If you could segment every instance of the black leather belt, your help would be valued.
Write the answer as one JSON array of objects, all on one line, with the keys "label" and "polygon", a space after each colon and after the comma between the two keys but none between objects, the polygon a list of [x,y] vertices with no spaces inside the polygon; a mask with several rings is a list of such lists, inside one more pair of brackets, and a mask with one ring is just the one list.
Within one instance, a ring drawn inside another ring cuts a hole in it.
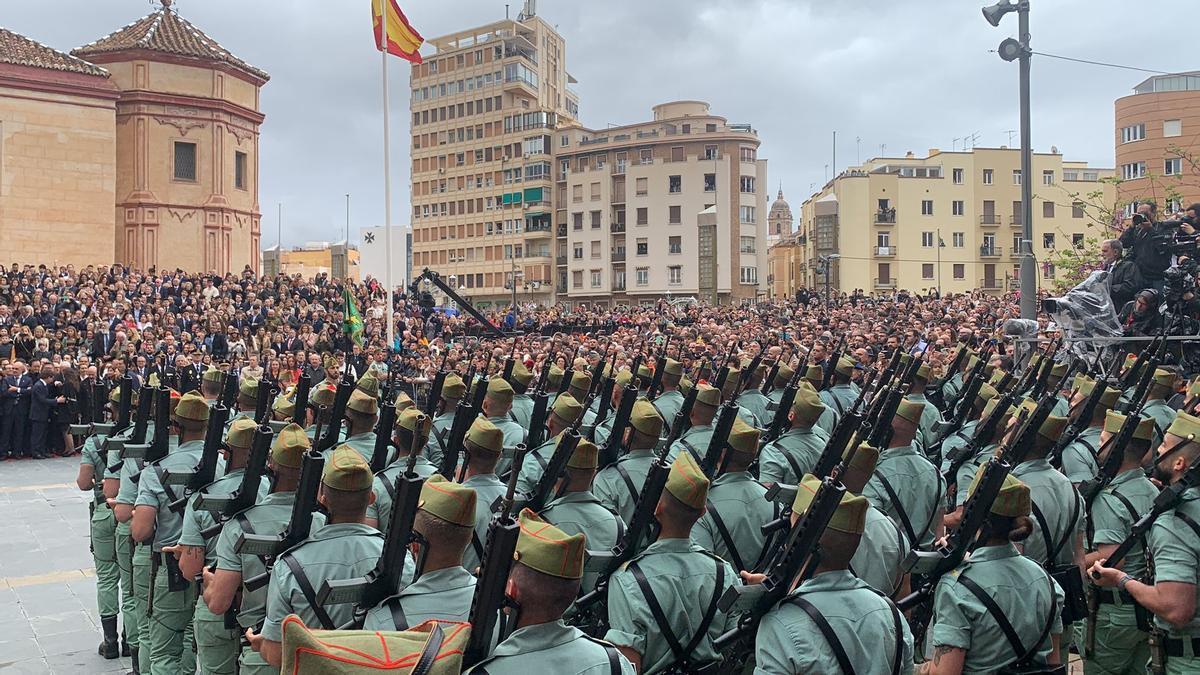
[{"label": "black leather belt", "polygon": [[1168,638],[1164,640],[1164,647],[1168,657],[1183,657],[1187,655],[1185,648],[1186,643],[1190,641],[1192,655],[1200,655],[1200,637],[1193,637],[1189,639],[1181,638]]},{"label": "black leather belt", "polygon": [[1098,599],[1098,604],[1118,604],[1131,606],[1137,604],[1131,595],[1127,592],[1114,589],[1094,589]]}]

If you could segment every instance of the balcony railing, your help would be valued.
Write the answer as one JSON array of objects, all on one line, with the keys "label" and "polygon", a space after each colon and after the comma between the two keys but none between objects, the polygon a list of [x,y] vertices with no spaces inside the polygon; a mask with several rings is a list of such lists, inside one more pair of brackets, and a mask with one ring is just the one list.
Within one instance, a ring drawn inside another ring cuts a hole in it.
[{"label": "balcony railing", "polygon": [[990,246],[985,244],[980,247],[979,254],[981,258],[997,258],[1002,256],[1003,252],[1003,248],[998,246]]},{"label": "balcony railing", "polygon": [[566,224],[559,224],[557,227],[557,237],[567,237],[567,228]]},{"label": "balcony railing", "polygon": [[997,214],[982,214],[980,217],[980,225],[990,225],[997,226],[1001,224],[1001,216]]},{"label": "balcony railing", "polygon": [[1019,214],[1015,214],[1010,217],[1010,225],[1015,226],[1023,226],[1023,217]]},{"label": "balcony railing", "polygon": [[567,255],[560,255],[556,257],[556,265],[562,266],[567,264]]},{"label": "balcony railing", "polygon": [[625,282],[614,282],[612,287],[612,291],[618,291],[622,292],[626,290],[626,286]]},{"label": "balcony railing", "polygon": [[610,231],[613,233],[624,233],[626,230],[626,223],[610,223]]},{"label": "balcony railing", "polygon": [[986,278],[980,280],[978,288],[986,290],[1001,290],[1003,287],[1003,279],[993,278]]},{"label": "balcony railing", "polygon": [[875,246],[875,253],[876,257],[895,257],[897,254],[897,246],[891,245],[887,246]]},{"label": "balcony railing", "polygon": [[874,281],[874,287],[878,289],[894,289],[897,285],[897,279],[882,279],[876,278]]},{"label": "balcony railing", "polygon": [[551,231],[551,226],[547,221],[542,223],[530,223],[526,224],[525,229],[526,232],[531,234],[550,233]]},{"label": "balcony railing", "polygon": [[566,284],[558,283],[560,284],[556,284],[556,293],[563,294],[567,293],[567,288]]},{"label": "balcony railing", "polygon": [[622,174],[626,173],[627,163],[626,161],[617,161],[612,165],[611,170],[613,174]]},{"label": "balcony railing", "polygon": [[888,209],[882,209],[876,212],[874,222],[877,224],[894,224],[896,221],[896,212],[895,208],[890,208]]},{"label": "balcony railing", "polygon": [[623,251],[613,251],[611,255],[612,262],[624,262],[626,259],[626,252],[622,250]]}]

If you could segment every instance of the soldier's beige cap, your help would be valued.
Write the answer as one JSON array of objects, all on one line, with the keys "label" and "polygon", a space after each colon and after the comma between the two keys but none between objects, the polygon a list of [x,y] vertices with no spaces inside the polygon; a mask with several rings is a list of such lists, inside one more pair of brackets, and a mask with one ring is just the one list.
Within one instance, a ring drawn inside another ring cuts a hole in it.
[{"label": "soldier's beige cap", "polygon": [[849,376],[853,374],[855,363],[853,360],[845,356],[840,356],[835,367],[836,372],[845,376]]},{"label": "soldier's beige cap", "polygon": [[657,437],[661,434],[664,421],[653,404],[643,399],[639,399],[635,402],[630,419],[630,424],[638,431],[648,436]]},{"label": "soldier's beige cap", "polygon": [[[1107,410],[1103,430],[1113,435],[1119,433],[1126,421],[1127,416],[1112,410]],[[1154,419],[1149,416],[1145,416],[1140,421],[1134,431],[1133,438],[1141,440],[1152,441],[1154,432]]]},{"label": "soldier's beige cap", "polygon": [[925,404],[921,402],[904,399],[900,401],[896,414],[901,418],[915,424],[919,424]]},{"label": "soldier's beige cap", "polygon": [[414,407],[409,407],[399,413],[396,419],[396,428],[411,431],[417,431],[417,424],[419,419],[421,419],[420,430],[420,436],[428,437],[432,426],[432,420],[428,417],[420,410]]},{"label": "soldier's beige cap", "polygon": [[255,378],[247,377],[243,377],[239,384],[239,397],[245,399],[256,399],[258,394],[259,380]]},{"label": "soldier's beige cap", "polygon": [[565,424],[572,424],[583,412],[583,407],[570,393],[564,393],[556,398],[552,410],[552,414]]},{"label": "soldier's beige cap", "polygon": [[448,374],[443,382],[443,386],[441,392],[441,398],[448,400],[457,400],[462,398],[466,392],[466,384],[458,374]]},{"label": "soldier's beige cap", "polygon": [[378,412],[378,399],[360,389],[355,389],[350,396],[347,405],[347,409],[366,415],[372,415]]},{"label": "soldier's beige cap", "polygon": [[589,373],[585,371],[577,371],[572,374],[569,389],[572,394],[578,400],[582,400],[591,388],[591,377]]},{"label": "soldier's beige cap", "polygon": [[488,381],[486,397],[504,404],[511,404],[515,393],[511,385],[500,377],[493,377]]},{"label": "soldier's beige cap", "polygon": [[[840,502],[829,522],[828,529],[850,534],[863,534],[865,527],[865,517],[870,503],[863,497],[857,496],[845,491]],[[812,503],[821,485],[821,480],[810,474],[806,474],[797,487],[796,494],[793,504],[793,514],[803,515]]]},{"label": "soldier's beige cap", "polygon": [[474,527],[476,523],[476,504],[477,498],[475,490],[447,480],[442,476],[435,474],[425,480],[419,499],[418,508],[442,520],[461,527]]},{"label": "soldier's beige cap", "polygon": [[523,363],[517,361],[514,362],[511,377],[514,382],[526,387],[532,382],[533,376],[531,372],[527,369]]},{"label": "soldier's beige cap", "polygon": [[319,407],[323,406],[328,407],[332,406],[336,395],[336,386],[331,383],[325,382],[320,384],[310,391],[309,404],[315,407]]},{"label": "soldier's beige cap", "polygon": [[373,398],[378,399],[380,394],[380,385],[378,380],[375,376],[373,371],[368,371],[356,382],[356,390],[365,394]]},{"label": "soldier's beige cap", "polygon": [[336,447],[325,464],[322,476],[322,483],[328,487],[345,491],[356,491],[369,489],[372,485],[374,477],[369,464],[365,461],[360,453],[349,445],[343,444]]},{"label": "soldier's beige cap", "polygon": [[[567,463],[567,467],[578,469],[596,469],[598,466],[598,449],[596,445],[585,439],[581,439],[574,450]],[[564,436],[560,434],[558,442],[561,443]]]},{"label": "soldier's beige cap", "polygon": [[239,417],[232,422],[226,434],[225,441],[228,445],[239,448],[245,449],[251,446],[257,426],[252,419],[244,417]]},{"label": "soldier's beige cap", "polygon": [[1160,369],[1156,369],[1153,376],[1153,385],[1155,386],[1169,389],[1173,388],[1176,380],[1176,375],[1171,371]]},{"label": "soldier's beige cap", "polygon": [[[995,500],[992,504],[990,512],[996,515],[1008,517],[1021,517],[1028,516],[1031,512],[1031,500],[1029,487],[1018,479],[1009,474],[1005,479]],[[974,493],[981,481],[986,465],[983,465],[977,472],[969,489],[969,495]]]},{"label": "soldier's beige cap", "polygon": [[542,519],[530,509],[524,509],[519,516],[519,524],[520,530],[514,554],[514,561],[547,575],[568,579],[578,579],[582,577],[585,546],[585,538],[583,534],[568,535],[558,528]]},{"label": "soldier's beige cap", "polygon": [[202,374],[202,380],[206,382],[215,383],[224,383],[225,373],[216,367],[211,366]]},{"label": "soldier's beige cap", "polygon": [[792,411],[795,416],[803,424],[810,426],[816,422],[827,409],[813,386],[805,380],[797,390],[792,406]]},{"label": "soldier's beige cap", "polygon": [[696,397],[696,404],[706,405],[714,408],[721,405],[721,392],[715,388],[705,383],[697,384],[698,389],[698,393]]},{"label": "soldier's beige cap", "polygon": [[804,379],[813,385],[813,387],[820,387],[824,381],[824,371],[821,365],[815,364],[808,364],[805,370]]},{"label": "soldier's beige cap", "polygon": [[787,365],[781,365],[776,373],[772,386],[777,388],[781,388],[787,385],[794,376],[796,371]]},{"label": "soldier's beige cap", "polygon": [[285,617],[282,627],[282,672],[318,675],[356,675],[379,672],[385,669],[381,664],[387,664],[387,672],[410,673],[428,648],[434,628],[442,630],[442,640],[436,651],[429,649],[432,657],[425,672],[429,675],[458,675],[462,668],[462,655],[470,636],[470,624],[444,621],[432,619],[405,631],[310,630],[296,614]]},{"label": "soldier's beige cap", "polygon": [[664,375],[671,375],[682,376],[683,372],[683,368],[682,363],[674,359],[668,358],[664,367]]},{"label": "soldier's beige cap", "polygon": [[633,375],[631,371],[627,369],[622,369],[615,377],[615,384],[617,388],[623,388],[628,386],[633,379]]},{"label": "soldier's beige cap", "polygon": [[292,422],[281,430],[272,443],[271,456],[273,463],[277,466],[298,469],[302,466],[304,454],[311,449],[312,444],[303,427]]},{"label": "soldier's beige cap", "polygon": [[[879,450],[863,442],[858,444],[857,450],[855,451],[847,466],[868,476],[874,473],[879,455]],[[850,446],[843,452],[843,458],[850,454]]]},{"label": "soldier's beige cap", "polygon": [[326,354],[323,360],[323,365],[325,369],[330,369],[339,367],[339,361],[334,355],[330,354]]},{"label": "soldier's beige cap", "polygon": [[700,509],[705,507],[710,482],[705,475],[690,452],[684,451],[679,453],[670,469],[666,484],[666,490],[677,499],[691,508]]},{"label": "soldier's beige cap", "polygon": [[503,432],[486,418],[480,417],[473,422],[465,438],[481,449],[499,454],[503,451]]},{"label": "soldier's beige cap", "polygon": [[547,378],[548,387],[556,389],[560,385],[565,372],[564,370],[556,365],[551,365]]},{"label": "soldier's beige cap", "polygon": [[1173,422],[1165,433],[1190,441],[1194,441],[1200,438],[1200,419],[1190,414],[1179,412]]},{"label": "soldier's beige cap", "polygon": [[277,396],[272,404],[272,410],[277,413],[286,417],[290,417],[294,415],[295,407],[294,397],[286,394],[282,394]]},{"label": "soldier's beige cap", "polygon": [[759,448],[760,431],[744,422],[740,417],[736,417],[728,438],[728,443],[734,453],[745,456],[757,456]]},{"label": "soldier's beige cap", "polygon": [[197,392],[193,391],[186,394],[179,398],[173,414],[178,419],[196,422],[203,422],[207,421],[209,417],[210,409],[205,399]]},{"label": "soldier's beige cap", "polygon": [[738,386],[741,375],[741,369],[730,367],[727,378],[722,388],[722,394],[727,397],[732,396]]},{"label": "soldier's beige cap", "polygon": [[410,396],[404,392],[398,392],[395,398],[394,405],[398,412],[406,410],[415,406],[414,402]]}]

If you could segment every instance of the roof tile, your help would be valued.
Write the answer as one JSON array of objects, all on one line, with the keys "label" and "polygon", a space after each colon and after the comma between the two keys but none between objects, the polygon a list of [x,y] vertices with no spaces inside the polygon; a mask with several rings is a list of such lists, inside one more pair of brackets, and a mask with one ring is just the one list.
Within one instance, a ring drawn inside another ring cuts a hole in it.
[{"label": "roof tile", "polygon": [[46,46],[31,39],[6,29],[0,27],[0,63],[62,71],[109,78],[109,71],[82,59]]}]

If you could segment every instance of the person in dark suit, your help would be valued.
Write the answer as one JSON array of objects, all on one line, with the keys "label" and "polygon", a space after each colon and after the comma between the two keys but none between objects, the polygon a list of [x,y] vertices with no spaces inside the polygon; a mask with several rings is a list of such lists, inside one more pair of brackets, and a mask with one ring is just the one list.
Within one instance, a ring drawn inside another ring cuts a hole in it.
[{"label": "person in dark suit", "polygon": [[30,432],[30,449],[33,459],[44,459],[48,458],[47,436],[54,411],[57,406],[65,402],[65,397],[60,395],[56,397],[52,394],[51,386],[56,376],[55,368],[51,365],[47,365],[42,368],[39,379],[34,382],[31,388],[29,408]]},{"label": "person in dark suit", "polygon": [[25,364],[18,361],[10,366],[11,376],[5,378],[5,401],[10,406],[5,417],[5,445],[11,458],[29,457],[28,433],[29,425],[29,395],[34,380],[27,374]]},{"label": "person in dark suit", "polygon": [[98,359],[107,355],[112,345],[113,340],[108,331],[102,327],[98,329],[93,337],[89,346],[89,356],[94,359]]},{"label": "person in dark suit", "polygon": [[17,370],[15,363],[5,365],[3,378],[0,382],[0,459],[16,458],[17,454],[16,449],[10,439],[11,435],[10,428],[14,418],[19,389],[16,376]]},{"label": "person in dark suit", "polygon": [[203,353],[198,350],[192,352],[191,357],[191,363],[179,371],[180,391],[187,392],[199,389],[205,367],[203,363]]}]

